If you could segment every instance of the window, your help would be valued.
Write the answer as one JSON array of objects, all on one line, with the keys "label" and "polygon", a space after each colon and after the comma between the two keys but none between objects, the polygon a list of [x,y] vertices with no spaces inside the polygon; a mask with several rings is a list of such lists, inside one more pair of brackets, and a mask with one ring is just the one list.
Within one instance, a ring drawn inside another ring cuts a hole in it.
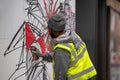
[{"label": "window", "polygon": [[109,49],[110,53],[110,68],[111,76],[111,80],[120,80],[120,16],[119,12],[118,12],[115,10],[111,8],[110,11],[110,45]]}]

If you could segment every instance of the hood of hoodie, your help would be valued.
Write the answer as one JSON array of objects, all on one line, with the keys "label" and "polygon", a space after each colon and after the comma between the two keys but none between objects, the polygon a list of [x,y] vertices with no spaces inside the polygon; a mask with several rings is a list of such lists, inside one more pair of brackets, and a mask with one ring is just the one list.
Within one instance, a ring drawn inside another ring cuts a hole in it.
[{"label": "hood of hoodie", "polygon": [[78,49],[82,43],[82,39],[73,31],[70,30],[66,30],[65,33],[59,36],[58,37],[53,39],[54,44],[63,43],[71,42],[74,43],[76,49]]},{"label": "hood of hoodie", "polygon": [[69,42],[72,41],[71,35],[71,31],[70,30],[66,30],[68,31],[65,31],[65,33],[61,35],[56,38],[54,38],[54,43],[56,44],[61,43],[65,43],[69,41]]}]

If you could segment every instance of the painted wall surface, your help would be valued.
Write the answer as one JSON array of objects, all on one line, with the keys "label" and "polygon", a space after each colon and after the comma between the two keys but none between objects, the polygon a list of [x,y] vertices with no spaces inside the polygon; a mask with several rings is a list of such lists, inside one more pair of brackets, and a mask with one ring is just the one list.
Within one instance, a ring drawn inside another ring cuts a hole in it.
[{"label": "painted wall surface", "polygon": [[[26,47],[23,48],[25,48],[22,53],[22,51],[21,51],[23,46],[19,48],[16,48],[22,45],[24,41],[25,46],[27,42],[26,40],[29,38],[26,38],[26,23],[23,22],[29,22],[35,25],[46,34],[47,32],[42,26],[41,28],[41,24],[36,25],[38,24],[36,23],[40,23],[36,20],[35,21],[33,15],[31,18],[31,14],[28,14],[28,12],[31,7],[32,0],[2,0],[1,2],[0,0],[0,65],[0,80],[15,80],[13,79],[20,80],[24,80],[26,79],[26,75],[21,76],[23,77],[18,77],[22,74],[26,72],[26,62],[24,64],[24,61],[26,61],[26,53]],[[68,18],[72,15],[74,17],[70,17],[73,19],[68,19],[68,26],[70,26],[72,25],[73,28],[71,29],[75,30],[75,23],[71,24],[70,24],[71,20],[73,23],[75,19],[75,1],[73,0],[67,0],[65,1],[69,1],[69,8],[67,5],[66,10],[66,18]],[[60,4],[60,2],[64,3],[64,0],[49,0],[50,1],[49,3],[48,0],[34,0],[32,1],[38,1],[41,6],[42,6],[44,16],[48,16],[44,18],[46,20],[47,18],[48,20],[51,15],[49,13],[49,18],[48,15],[45,9],[45,2],[49,10],[48,5],[53,1],[54,5],[52,6],[55,6],[55,2],[57,3],[55,9],[56,11],[57,9],[57,8]],[[48,69],[48,73],[50,80],[52,80],[51,74],[52,70],[51,63],[48,63],[47,65]],[[20,28],[23,23],[23,26],[17,35],[14,40],[13,39],[16,33]],[[43,14],[36,11],[36,12],[33,13],[41,17],[42,15]],[[37,18],[46,26],[47,26],[45,22],[44,24],[43,18],[42,19],[38,17]],[[12,39],[13,40],[11,47],[10,45],[10,50],[7,50],[10,43],[11,43]],[[34,6],[36,5],[32,5],[32,9],[36,8],[37,11],[38,9]],[[37,36],[37,34],[33,32],[34,36]],[[16,71],[14,75],[11,75],[15,72],[13,71]],[[73,12],[73,14],[72,14],[68,12]],[[33,2],[33,4],[37,4],[34,2]],[[18,42],[16,46],[16,43],[18,41],[20,42]],[[20,36],[22,36],[21,40],[20,37]],[[35,38],[38,39],[39,39],[39,37]],[[29,63],[31,65],[32,63],[33,62]],[[30,28],[32,31],[31,27],[30,25]],[[22,56],[23,58],[19,57]],[[39,78],[35,79],[38,80]],[[35,76],[37,74],[36,72]],[[58,12],[60,11],[59,9]],[[5,53],[6,50],[6,55]],[[25,54],[20,54],[23,53]],[[18,69],[20,70],[15,70]],[[44,39],[46,39],[45,37]],[[41,48],[40,46],[39,48]],[[24,35],[21,35],[22,34]],[[21,63],[23,64],[20,64]]]},{"label": "painted wall surface", "polygon": [[[8,46],[14,35],[20,26],[23,22],[25,18],[25,13],[24,8],[25,8],[24,4],[25,6],[25,1],[21,0],[0,0],[0,80],[8,80],[8,79],[12,73],[13,73],[16,68],[16,64],[18,63],[19,59],[19,50],[17,51],[15,51],[9,55],[8,54],[5,58],[4,56],[4,52],[5,50]],[[20,80],[24,80],[24,78],[20,78],[22,79],[18,79]],[[21,75],[22,71],[22,70],[19,72]],[[18,73],[16,74],[17,76],[18,74]]]}]

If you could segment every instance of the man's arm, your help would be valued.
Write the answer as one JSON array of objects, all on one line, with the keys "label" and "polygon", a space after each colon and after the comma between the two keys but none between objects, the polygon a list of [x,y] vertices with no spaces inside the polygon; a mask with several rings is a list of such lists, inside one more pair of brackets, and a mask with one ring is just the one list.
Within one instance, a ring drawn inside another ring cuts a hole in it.
[{"label": "man's arm", "polygon": [[39,50],[39,49],[34,46],[31,46],[31,52],[34,60],[38,60],[40,58],[38,57],[43,57],[43,60],[45,60],[49,62],[53,61],[52,60],[53,53],[47,53],[43,55]]},{"label": "man's arm", "polygon": [[47,53],[42,56],[43,58],[43,60],[50,62],[52,62],[53,57],[53,53]]},{"label": "man's arm", "polygon": [[54,62],[54,70],[55,76],[54,80],[66,80],[67,78],[67,77],[66,73],[68,68],[69,63],[70,59],[69,61],[70,56],[69,52],[65,51],[67,50],[60,49],[56,49],[53,56]]}]

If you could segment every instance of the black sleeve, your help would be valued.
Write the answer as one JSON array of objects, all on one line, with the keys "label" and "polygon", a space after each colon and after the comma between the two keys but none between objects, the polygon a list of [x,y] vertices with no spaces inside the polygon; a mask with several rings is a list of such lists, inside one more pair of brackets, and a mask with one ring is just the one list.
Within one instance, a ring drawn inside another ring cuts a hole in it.
[{"label": "black sleeve", "polygon": [[69,58],[70,55],[69,52],[65,51],[67,50],[60,49],[56,49],[54,53],[53,60],[54,58],[54,67],[55,79],[53,80],[66,80],[67,78],[67,77],[66,73],[68,68],[69,62],[70,61]]},{"label": "black sleeve", "polygon": [[47,54],[43,55],[43,60],[50,62],[52,62],[53,54],[54,53],[45,53]]}]

